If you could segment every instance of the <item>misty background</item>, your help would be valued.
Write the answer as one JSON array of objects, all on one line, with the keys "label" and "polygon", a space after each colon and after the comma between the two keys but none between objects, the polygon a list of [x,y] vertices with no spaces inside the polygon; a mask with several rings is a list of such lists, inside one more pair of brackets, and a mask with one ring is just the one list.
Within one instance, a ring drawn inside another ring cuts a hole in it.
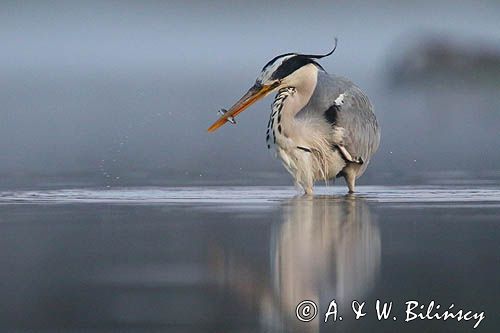
[{"label": "misty background", "polygon": [[496,1],[430,1],[408,2],[321,1],[317,2],[222,1],[212,2],[178,1],[96,1],[74,2],[52,1],[1,1],[0,10],[0,187],[80,184],[106,186],[137,185],[240,184],[290,184],[290,178],[280,164],[265,148],[265,133],[272,96],[258,103],[239,116],[237,126],[226,125],[214,134],[208,134],[205,129],[218,117],[217,110],[231,105],[250,87],[264,64],[278,54],[289,52],[319,53],[328,51],[338,36],[339,44],[336,53],[320,62],[328,72],[348,77],[363,89],[371,99],[382,130],[381,146],[365,176],[360,179],[360,184],[497,183],[500,176],[498,147],[500,143],[500,3]]}]

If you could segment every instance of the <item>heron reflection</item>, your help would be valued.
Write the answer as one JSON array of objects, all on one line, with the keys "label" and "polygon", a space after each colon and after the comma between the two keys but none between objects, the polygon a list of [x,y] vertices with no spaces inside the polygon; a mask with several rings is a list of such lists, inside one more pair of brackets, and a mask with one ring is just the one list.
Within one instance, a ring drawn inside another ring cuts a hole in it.
[{"label": "heron reflection", "polygon": [[[301,331],[316,332],[324,318],[318,318],[326,312],[330,300],[335,299],[341,308],[349,307],[351,301],[367,294],[373,285],[381,261],[381,249],[380,232],[367,204],[363,199],[350,196],[341,197],[321,196],[313,198],[297,197],[283,204],[283,223],[278,225],[272,238],[274,251],[271,258],[272,268],[273,293],[279,308],[280,318],[273,318],[289,330],[299,325]],[[303,300],[313,300],[319,307],[318,317],[311,322],[302,324],[295,318],[295,307]]]},{"label": "heron reflection", "polygon": [[[330,300],[335,299],[340,308],[350,307],[350,302],[355,299],[361,299],[368,294],[377,276],[381,258],[381,245],[379,229],[369,206],[362,198],[350,196],[341,197],[323,196],[309,197],[296,197],[281,204],[281,221],[273,224],[270,236],[270,268],[263,270],[256,267],[248,260],[227,248],[221,249],[218,254],[219,260],[218,271],[221,283],[239,298],[242,303],[257,311],[262,331],[277,331],[318,332]],[[318,306],[318,317],[310,322],[302,323],[295,316],[296,306],[303,300],[313,300]]]}]

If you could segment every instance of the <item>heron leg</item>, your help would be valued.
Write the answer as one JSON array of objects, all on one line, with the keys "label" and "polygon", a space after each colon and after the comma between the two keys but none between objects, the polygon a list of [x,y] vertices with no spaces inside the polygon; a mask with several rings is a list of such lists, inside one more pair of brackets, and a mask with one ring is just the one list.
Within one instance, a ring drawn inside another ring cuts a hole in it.
[{"label": "heron leg", "polygon": [[313,189],[312,187],[306,187],[305,189],[304,187],[305,195],[312,195],[314,194]]},{"label": "heron leg", "polygon": [[308,186],[304,184],[302,184],[295,180],[295,187],[300,190],[303,190],[304,192],[303,196],[312,195],[313,195],[313,188],[312,186]]},{"label": "heron leg", "polygon": [[349,190],[349,193],[354,193],[355,191],[355,187],[356,175],[353,169],[349,170],[346,170],[344,173],[344,177]]}]

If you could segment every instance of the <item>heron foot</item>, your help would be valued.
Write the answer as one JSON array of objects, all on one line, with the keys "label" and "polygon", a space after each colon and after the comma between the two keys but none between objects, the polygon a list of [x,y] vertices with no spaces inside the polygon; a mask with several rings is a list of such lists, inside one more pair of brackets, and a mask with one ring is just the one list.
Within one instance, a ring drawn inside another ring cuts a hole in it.
[{"label": "heron foot", "polygon": [[364,162],[362,158],[360,157],[352,157],[352,156],[343,145],[337,145],[338,148],[342,155],[345,160],[352,163],[363,164]]},{"label": "heron foot", "polygon": [[356,157],[358,158],[354,158],[353,161],[354,163],[361,164],[361,165],[365,163],[364,162],[362,158],[360,157]]}]

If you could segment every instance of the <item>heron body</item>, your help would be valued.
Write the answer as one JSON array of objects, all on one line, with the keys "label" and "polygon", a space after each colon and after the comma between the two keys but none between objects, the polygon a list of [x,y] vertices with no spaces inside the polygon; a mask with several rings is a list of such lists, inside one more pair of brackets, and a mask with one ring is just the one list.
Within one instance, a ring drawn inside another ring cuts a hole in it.
[{"label": "heron body", "polygon": [[272,107],[266,134],[267,147],[276,151],[284,166],[293,177],[296,184],[303,189],[306,194],[312,194],[314,182],[318,180],[326,181],[340,177],[344,177],[350,192],[355,192],[355,180],[364,173],[372,156],[377,149],[380,141],[380,130],[369,99],[357,86],[347,79],[327,73],[315,60],[333,53],[334,49],[326,55],[305,55],[290,53],[276,57],[264,67],[254,86],[237,103],[208,129],[213,131],[228,121],[234,122],[234,117],[255,101],[273,91],[277,91]]}]

